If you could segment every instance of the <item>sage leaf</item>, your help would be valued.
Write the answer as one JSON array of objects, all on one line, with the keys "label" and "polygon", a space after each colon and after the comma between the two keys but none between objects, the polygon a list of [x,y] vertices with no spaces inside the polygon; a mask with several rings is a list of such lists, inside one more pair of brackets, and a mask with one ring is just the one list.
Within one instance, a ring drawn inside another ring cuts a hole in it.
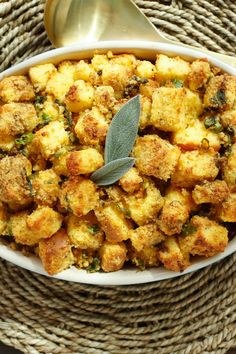
[{"label": "sage leaf", "polygon": [[90,178],[94,182],[98,185],[103,186],[110,185],[116,182],[134,165],[135,159],[130,157],[124,157],[110,162],[97,170],[92,174]]},{"label": "sage leaf", "polygon": [[123,158],[127,157],[130,153],[133,147],[138,132],[140,113],[141,108],[140,101],[140,95],[138,95],[128,101],[116,114],[112,120],[106,137],[104,158],[106,164],[114,160]]}]

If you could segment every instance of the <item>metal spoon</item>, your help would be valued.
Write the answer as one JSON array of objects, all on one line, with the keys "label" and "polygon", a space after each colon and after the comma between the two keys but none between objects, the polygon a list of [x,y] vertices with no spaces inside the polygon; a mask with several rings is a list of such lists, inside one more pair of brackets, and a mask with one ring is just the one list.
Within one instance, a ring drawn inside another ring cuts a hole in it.
[{"label": "metal spoon", "polygon": [[163,42],[193,48],[209,54],[235,67],[236,67],[236,58],[202,49],[197,48],[169,40],[165,38],[139,9],[132,0],[47,0],[45,5],[44,18],[45,27],[49,38],[55,47],[62,47],[69,46],[83,42],[88,42],[112,40],[143,40]]}]

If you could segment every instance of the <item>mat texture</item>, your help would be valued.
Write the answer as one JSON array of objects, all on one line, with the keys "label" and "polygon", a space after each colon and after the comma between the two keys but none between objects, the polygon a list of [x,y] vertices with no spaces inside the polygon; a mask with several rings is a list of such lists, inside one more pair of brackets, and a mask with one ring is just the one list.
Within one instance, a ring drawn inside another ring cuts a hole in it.
[{"label": "mat texture", "polygon": [[[0,303],[0,340],[28,354],[50,353],[99,354],[150,354],[180,354],[225,353],[231,347],[236,346],[236,254],[221,262],[197,272],[172,280],[142,285],[119,287],[101,287],[70,283],[47,278],[16,267],[4,261],[0,261],[1,286]],[[146,1],[136,0],[137,4],[150,19],[169,38],[197,46],[204,46],[212,50],[232,54],[236,54],[236,4],[230,0],[174,0]],[[52,48],[43,27],[43,14],[44,0],[13,0],[0,2],[0,71],[29,57]]]}]

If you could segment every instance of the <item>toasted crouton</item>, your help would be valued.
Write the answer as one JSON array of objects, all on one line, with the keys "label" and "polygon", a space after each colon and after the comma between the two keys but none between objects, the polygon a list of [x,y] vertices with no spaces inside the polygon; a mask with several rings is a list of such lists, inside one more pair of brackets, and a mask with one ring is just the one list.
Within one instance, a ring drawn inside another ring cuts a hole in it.
[{"label": "toasted crouton", "polygon": [[206,91],[204,97],[204,107],[207,108],[219,109],[224,110],[228,110],[232,109],[235,101],[236,95],[236,78],[225,74],[217,76],[211,78],[206,88]]},{"label": "toasted crouton", "polygon": [[222,173],[224,181],[227,183],[231,191],[236,191],[236,143],[232,145],[230,154],[224,165],[222,169]]},{"label": "toasted crouton", "polygon": [[29,71],[29,76],[32,83],[36,91],[37,92],[41,91],[45,89],[48,81],[50,78],[52,74],[56,72],[56,70],[55,66],[51,63],[47,63],[47,64],[36,65],[36,66],[30,68]]},{"label": "toasted crouton", "polygon": [[94,172],[96,170],[101,167],[104,163],[103,157],[97,150],[92,148],[82,150],[78,151],[74,151],[68,154],[67,161],[67,166],[69,175],[75,176],[81,174],[86,174]]},{"label": "toasted crouton", "polygon": [[157,224],[153,223],[149,223],[151,224],[144,225],[137,228],[133,230],[130,230],[129,235],[132,245],[136,251],[140,252],[140,251],[144,250],[144,252],[147,247],[154,247],[158,244],[165,239],[165,237],[163,233],[159,230]]},{"label": "toasted crouton", "polygon": [[207,60],[203,59],[197,59],[191,63],[190,70],[188,77],[188,84],[190,89],[194,91],[195,91],[205,86],[207,82],[211,76],[212,75],[210,66]]},{"label": "toasted crouton", "polygon": [[158,253],[160,261],[162,262],[167,269],[174,271],[180,272],[186,269],[190,264],[189,257],[189,253],[182,249],[179,244],[177,238],[173,236],[169,236],[162,242],[158,245]]},{"label": "toasted crouton", "polygon": [[62,184],[60,192],[60,198],[59,196],[60,202],[62,207],[69,211],[71,211],[74,215],[79,216],[86,215],[89,211],[93,210],[98,207],[99,197],[96,185],[90,180],[80,177],[75,177],[68,180]]},{"label": "toasted crouton", "polygon": [[82,80],[78,80],[74,82],[74,83],[69,89],[65,96],[65,102],[68,109],[72,112],[79,112],[83,110],[91,108],[93,103],[94,97],[94,90],[93,86],[89,83]]},{"label": "toasted crouton", "polygon": [[29,81],[25,76],[19,76],[21,75],[17,76],[10,76],[5,78],[1,81],[0,82],[0,98],[4,103],[33,101],[35,97],[35,93],[34,92],[33,87]]},{"label": "toasted crouton", "polygon": [[175,167],[177,164],[180,155],[180,151],[178,147],[172,145],[167,141],[162,139],[157,135],[144,135],[146,136],[136,138],[136,143],[133,150],[133,155],[136,159],[136,167],[143,173],[150,176],[154,176],[165,181],[169,179],[174,171]]},{"label": "toasted crouton", "polygon": [[236,193],[231,193],[228,197],[223,203],[216,206],[216,211],[219,218],[224,222],[236,222]]},{"label": "toasted crouton", "polygon": [[217,180],[210,182],[209,181],[205,181],[200,185],[196,185],[192,193],[193,200],[194,200],[196,204],[209,203],[215,204],[223,202],[229,195],[230,192],[228,187],[225,181]]},{"label": "toasted crouton", "polygon": [[152,98],[152,108],[150,120],[150,124],[161,130],[174,132],[180,129],[185,128],[191,119],[198,117],[202,110],[202,106],[200,98],[197,93],[193,93],[193,92],[185,88],[178,88],[160,87],[154,91]]},{"label": "toasted crouton", "polygon": [[190,64],[186,61],[178,57],[171,58],[167,56],[162,54],[158,54],[157,56],[156,63],[156,69],[157,71],[156,75],[158,79],[164,81],[162,80],[174,79],[185,80],[187,77],[190,71]]},{"label": "toasted crouton", "polygon": [[111,272],[116,271],[122,268],[126,259],[127,250],[125,245],[123,242],[117,243],[110,243],[107,241],[105,241],[99,250],[99,254],[101,261],[101,267],[104,272]]},{"label": "toasted crouton", "polygon": [[74,258],[73,254],[71,250],[71,245],[68,236],[65,231],[66,230],[61,229],[51,237],[47,239],[39,241],[39,256],[42,262],[45,269],[49,275],[54,275],[70,267],[74,262]]},{"label": "toasted crouton", "polygon": [[215,179],[217,175],[219,170],[216,165],[217,159],[215,154],[210,152],[201,152],[196,150],[194,151],[188,151],[181,154],[174,172],[172,175],[172,183],[178,186],[183,187],[192,187],[196,184],[207,180],[211,181]]},{"label": "toasted crouton", "polygon": [[135,72],[137,76],[142,78],[151,79],[155,78],[156,72],[157,71],[155,65],[151,63],[152,62],[145,60],[141,60],[143,61],[138,62],[136,69],[136,72]]},{"label": "toasted crouton", "polygon": [[125,173],[121,179],[119,180],[119,184],[123,189],[125,191],[128,193],[132,193],[140,189],[141,186],[143,182],[143,180],[139,173],[137,169],[133,167],[129,171]]},{"label": "toasted crouton", "polygon": [[34,199],[37,204],[51,206],[55,204],[58,198],[59,194],[60,186],[59,188],[60,177],[52,170],[54,169],[47,169],[49,170],[38,171],[40,172],[34,174],[32,180],[32,191],[34,198]]},{"label": "toasted crouton", "polygon": [[206,257],[210,257],[220,252],[223,252],[228,243],[228,232],[226,228],[220,225],[214,221],[207,218],[196,215],[190,220],[190,224],[189,231],[186,235],[179,237],[179,241],[180,245],[185,251],[190,253],[193,255],[201,255]]}]

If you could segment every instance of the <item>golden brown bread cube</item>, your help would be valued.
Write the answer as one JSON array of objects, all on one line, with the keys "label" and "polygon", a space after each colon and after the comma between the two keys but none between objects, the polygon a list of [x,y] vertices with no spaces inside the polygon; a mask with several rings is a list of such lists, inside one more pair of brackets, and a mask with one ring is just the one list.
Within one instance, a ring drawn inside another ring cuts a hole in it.
[{"label": "golden brown bread cube", "polygon": [[25,156],[21,155],[14,156],[7,156],[0,160],[0,200],[6,203],[15,204],[18,206],[27,206],[31,202],[30,189],[29,177],[32,171],[32,167],[30,162]]},{"label": "golden brown bread cube", "polygon": [[132,75],[132,71],[131,67],[120,64],[113,63],[109,63],[105,65],[104,66],[102,70],[102,84],[105,86],[109,86],[113,87],[115,94],[115,98],[120,98],[122,95],[126,84],[128,80],[131,76]]},{"label": "golden brown bread cube", "polygon": [[8,215],[6,207],[1,201],[0,203],[0,235],[1,235],[5,234],[6,228],[7,230],[8,222],[7,224],[8,219]]},{"label": "golden brown bread cube", "polygon": [[43,266],[49,275],[54,275],[70,267],[74,262],[74,257],[71,249],[71,245],[67,234],[65,230],[61,229],[51,237],[47,239],[39,241],[39,256],[43,264]]},{"label": "golden brown bread cube", "polygon": [[145,136],[137,138],[133,151],[133,155],[136,159],[135,163],[140,172],[150,176],[154,176],[165,181],[169,179],[174,171],[178,161],[180,155],[180,151],[178,147],[174,146],[167,141],[161,138],[157,135],[145,135]]},{"label": "golden brown bread cube", "polygon": [[28,132],[32,132],[39,123],[39,118],[38,118],[33,104],[27,103],[9,103],[1,106],[0,109],[0,137],[9,136],[14,136]]},{"label": "golden brown bread cube", "polygon": [[232,141],[235,142],[236,142],[236,109],[234,108],[233,110],[225,111],[220,115],[220,121],[222,125],[226,128],[230,128],[234,132],[233,136],[231,136]]},{"label": "golden brown bread cube", "polygon": [[110,60],[110,63],[113,64],[117,64],[125,66],[130,68],[131,69],[132,69],[136,68],[137,62],[136,57],[132,54],[126,54],[126,53],[114,55],[111,51],[108,51],[107,55]]},{"label": "golden brown bread cube", "polygon": [[53,206],[56,202],[59,196],[59,192],[60,188],[59,183],[61,179],[60,178],[53,170],[54,169],[48,169],[34,174],[31,180],[32,182],[32,191],[34,199],[34,200],[37,204],[49,206]]},{"label": "golden brown bread cube", "polygon": [[188,84],[190,89],[194,91],[195,91],[205,86],[212,75],[210,66],[207,60],[205,59],[198,59],[194,61],[193,61],[190,66],[190,70],[187,80],[188,78]]},{"label": "golden brown bread cube", "polygon": [[100,227],[98,221],[93,212],[89,212],[86,216],[78,217],[72,214],[69,215],[67,223],[67,231],[71,244],[75,247],[81,249],[88,249],[95,250],[99,248],[102,244],[104,237],[104,233]]},{"label": "golden brown bread cube", "polygon": [[116,203],[108,202],[109,203],[95,210],[95,214],[98,220],[101,225],[102,230],[104,231],[106,236],[106,240],[112,243],[120,242],[129,238],[129,231],[132,227],[132,224],[130,220],[126,218],[124,214]]},{"label": "golden brown bread cube", "polygon": [[115,100],[114,90],[113,87],[109,86],[99,86],[95,88],[94,98],[94,102],[95,106],[99,109],[101,113],[105,114],[109,112],[112,108],[114,106]]},{"label": "golden brown bread cube", "polygon": [[236,143],[234,143],[231,148],[231,150],[230,154],[224,164],[222,170],[222,176],[225,181],[228,185],[231,191],[236,191]]},{"label": "golden brown bread cube", "polygon": [[228,197],[223,203],[216,206],[216,208],[217,216],[224,222],[236,222],[236,193],[231,193]]},{"label": "golden brown bread cube", "polygon": [[180,245],[178,242],[177,238],[174,236],[169,236],[162,242],[158,245],[158,253],[160,261],[164,264],[165,268],[166,268],[173,271],[180,272],[186,269],[190,264],[189,257],[189,253],[180,247]]},{"label": "golden brown bread cube", "polygon": [[153,182],[145,178],[144,183],[144,188],[132,194],[124,196],[125,204],[131,217],[139,226],[144,225],[155,220],[156,220],[157,215],[163,205],[163,199],[159,190],[155,186]]},{"label": "golden brown bread cube", "polygon": [[64,146],[69,144],[70,143],[68,134],[64,128],[63,123],[57,121],[53,121],[36,132],[34,140],[34,144],[39,150],[42,155],[45,159],[47,159],[53,155],[60,149]]},{"label": "golden brown bread cube", "polygon": [[0,82],[0,98],[4,103],[17,102],[33,101],[35,97],[35,93],[34,92],[33,87],[29,81],[26,77],[27,76],[22,76],[18,75],[20,76],[10,76],[5,78],[1,81]]},{"label": "golden brown bread cube", "polygon": [[142,185],[143,181],[142,177],[140,176],[138,170],[134,167],[132,167],[129,171],[125,173],[121,179],[119,180],[119,184],[122,188],[122,189],[128,193],[132,193],[138,190],[139,190]]},{"label": "golden brown bread cube", "polygon": [[150,120],[150,124],[161,130],[174,132],[180,129],[185,128],[191,119],[198,117],[202,110],[202,105],[201,100],[198,94],[191,91],[185,88],[179,88],[161,87],[156,89],[153,93],[152,98],[152,107]]},{"label": "golden brown bread cube", "polygon": [[99,71],[103,69],[105,65],[107,65],[109,61],[107,55],[101,54],[95,54],[91,60],[91,64],[93,68],[97,71]]},{"label": "golden brown bread cube", "polygon": [[105,119],[104,115],[95,107],[93,107],[92,110],[86,112],[80,115],[77,122],[75,126],[75,133],[78,138],[82,144],[87,145],[93,145],[104,144],[106,136],[108,129],[108,124]]},{"label": "golden brown bread cube", "polygon": [[139,121],[139,128],[142,129],[146,128],[150,123],[151,111],[152,104],[151,103],[151,99],[143,95],[141,95],[141,109]]},{"label": "golden brown bread cube", "polygon": [[156,223],[149,223],[151,224],[144,225],[132,230],[130,230],[129,235],[132,245],[136,251],[140,252],[141,251],[145,251],[146,248],[150,247],[154,247],[158,244],[165,239],[165,235],[159,229]]},{"label": "golden brown bread cube", "polygon": [[196,186],[194,185],[206,180],[211,181],[215,179],[217,175],[219,170],[216,165],[217,159],[215,154],[211,152],[203,152],[196,150],[192,151],[188,151],[181,154],[174,172],[172,175],[172,183],[175,185],[186,188]]},{"label": "golden brown bread cube", "polygon": [[1,137],[0,142],[0,150],[8,152],[9,151],[14,147],[15,143],[15,137],[7,136],[3,137]]},{"label": "golden brown bread cube", "polygon": [[[53,96],[49,95],[47,95],[45,101],[37,106],[37,104],[36,102],[37,111],[39,111],[38,114],[41,119],[41,123],[44,124],[45,124],[45,116],[46,118],[46,122],[48,119],[48,123],[49,122],[57,120],[63,121],[64,120],[64,116],[63,114],[64,108],[55,102],[55,98]],[[40,111],[39,109],[40,106]]]},{"label": "golden brown bread cube", "polygon": [[196,215],[190,221],[188,234],[182,237],[180,235],[179,240],[180,246],[187,252],[193,255],[201,255],[206,257],[210,257],[220,252],[223,252],[228,243],[228,232],[226,228],[220,225],[216,222],[207,218]]},{"label": "golden brown bread cube", "polygon": [[68,176],[69,174],[67,167],[67,158],[70,152],[67,149],[63,148],[59,150],[57,150],[59,151],[50,158],[52,159],[50,159],[53,165],[52,167],[56,174],[59,175]]},{"label": "golden brown bread cube", "polygon": [[83,60],[79,60],[75,65],[74,78],[77,82],[77,80],[82,80],[90,82],[92,82],[94,81],[95,71],[91,64],[88,63]]},{"label": "golden brown bread cube", "polygon": [[228,110],[232,109],[235,101],[236,95],[236,78],[225,74],[224,75],[216,76],[211,78],[206,88],[206,91],[204,97],[204,108],[212,108],[224,110],[228,109]]},{"label": "golden brown bread cube", "polygon": [[223,202],[229,195],[230,192],[228,187],[225,181],[219,180],[214,180],[216,181],[208,182],[210,181],[205,181],[200,185],[196,185],[192,193],[192,195],[193,199],[196,204],[209,203],[215,204]]},{"label": "golden brown bread cube", "polygon": [[70,69],[68,72],[59,72],[57,71],[52,73],[46,85],[46,93],[51,95],[56,99],[61,100],[59,101],[64,101],[65,95],[73,84],[74,81],[73,74]]},{"label": "golden brown bread cube", "polygon": [[68,180],[62,184],[60,192],[60,202],[62,207],[71,212],[75,215],[81,217],[79,216],[86,215],[90,211],[95,209],[98,205],[99,201],[99,197],[96,184],[90,180],[80,177],[75,177]]},{"label": "golden brown bread cube", "polygon": [[40,239],[52,237],[51,236],[60,229],[62,222],[63,217],[52,209],[48,207],[40,207],[34,211],[30,214],[26,211],[16,213],[10,217],[9,226],[11,232],[14,237],[16,242],[29,246],[34,245],[39,242]]},{"label": "golden brown bread cube", "polygon": [[36,91],[37,92],[45,90],[47,83],[50,78],[52,74],[56,72],[56,70],[55,66],[51,63],[47,63],[47,64],[36,65],[36,66],[30,68],[29,71],[29,76],[32,83]]},{"label": "golden brown bread cube", "polygon": [[136,75],[141,78],[151,79],[155,78],[156,72],[157,71],[155,65],[151,63],[152,62],[145,60],[141,60],[143,61],[138,61],[137,66],[135,72]]},{"label": "golden brown bread cube", "polygon": [[193,207],[193,203],[190,192],[183,188],[170,187],[167,191],[164,197],[164,204],[160,214],[158,221],[158,225],[163,232],[167,235],[171,235],[178,234],[181,232],[183,226],[186,222],[189,216],[189,214]]},{"label": "golden brown bread cube", "polygon": [[172,79],[185,80],[187,77],[190,71],[190,64],[186,61],[179,57],[177,57],[171,58],[167,56],[162,54],[158,54],[157,56],[156,63],[156,68],[157,72],[156,75],[159,80],[167,80]]},{"label": "golden brown bread cube", "polygon": [[69,89],[65,96],[65,100],[64,100],[68,109],[72,112],[79,112],[83,110],[91,108],[93,103],[94,97],[94,90],[93,86],[89,83],[82,80],[78,80],[73,83],[73,84]]},{"label": "golden brown bread cube", "polygon": [[152,79],[149,79],[147,83],[141,84],[139,88],[140,94],[152,100],[153,93],[154,93],[156,89],[160,87],[160,83],[156,80]]},{"label": "golden brown bread cube", "polygon": [[91,173],[100,168],[104,163],[103,157],[96,149],[92,148],[82,150],[78,151],[74,151],[68,154],[67,161],[67,167],[69,175],[76,176],[76,175],[85,174]]},{"label": "golden brown bread cube", "polygon": [[102,245],[99,250],[99,254],[101,262],[101,267],[104,272],[111,272],[116,271],[122,268],[126,260],[127,250],[125,245],[123,242],[117,243],[111,243],[107,241],[105,241]]},{"label": "golden brown bread cube", "polygon": [[217,151],[220,149],[220,143],[221,143],[219,134],[211,131],[205,128],[204,123],[197,119],[190,121],[187,127],[178,130],[172,134],[172,143],[179,146],[181,149],[185,150],[204,149],[206,143],[206,150],[211,148]]}]

